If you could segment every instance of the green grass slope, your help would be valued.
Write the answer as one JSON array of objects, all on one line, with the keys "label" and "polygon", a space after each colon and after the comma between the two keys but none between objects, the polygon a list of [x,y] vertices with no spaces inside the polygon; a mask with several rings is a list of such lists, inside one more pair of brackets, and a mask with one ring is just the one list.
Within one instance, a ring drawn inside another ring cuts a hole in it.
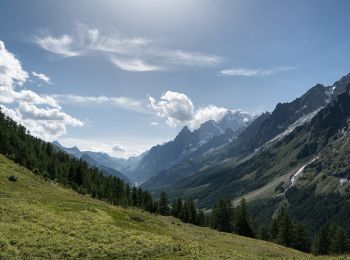
[{"label": "green grass slope", "polygon": [[[152,215],[138,210],[120,208],[76,193],[44,179],[17,165],[0,155],[0,259],[65,259],[69,258],[80,259],[126,259],[130,258],[175,259],[267,259],[271,258],[286,259],[310,259],[312,256],[274,244],[229,234],[185,224],[173,218]],[[7,180],[10,175],[17,175],[18,179],[15,183]]]}]

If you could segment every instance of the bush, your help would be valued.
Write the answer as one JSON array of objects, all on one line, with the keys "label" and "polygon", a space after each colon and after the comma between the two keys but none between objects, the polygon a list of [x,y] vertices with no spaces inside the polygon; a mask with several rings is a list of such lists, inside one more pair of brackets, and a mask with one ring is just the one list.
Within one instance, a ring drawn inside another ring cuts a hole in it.
[{"label": "bush", "polygon": [[142,216],[136,215],[129,215],[129,219],[137,222],[144,222],[145,220]]},{"label": "bush", "polygon": [[8,180],[12,182],[16,182],[17,181],[17,177],[13,175],[12,175],[8,177]]}]

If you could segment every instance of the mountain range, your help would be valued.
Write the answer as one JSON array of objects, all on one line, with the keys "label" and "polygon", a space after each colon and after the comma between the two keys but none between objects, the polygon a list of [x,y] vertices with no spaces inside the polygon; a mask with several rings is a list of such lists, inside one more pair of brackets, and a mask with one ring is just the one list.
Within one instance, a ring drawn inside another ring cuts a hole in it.
[{"label": "mountain range", "polygon": [[117,158],[114,158],[105,153],[96,152],[88,151],[81,151],[75,146],[71,148],[63,147],[59,142],[55,141],[51,143],[56,147],[56,148],[65,152],[69,154],[78,159],[86,161],[89,165],[94,166],[98,168],[106,174],[114,176],[119,178],[128,183],[130,182],[129,178],[128,178],[121,172],[128,168],[129,165],[127,163],[133,160],[133,158],[128,159],[130,160],[125,160]]},{"label": "mountain range", "polygon": [[342,224],[349,230],[346,217],[350,205],[348,199],[350,188],[349,177],[349,140],[350,96],[348,88],[350,84],[350,75],[346,75],[340,80],[328,87],[318,84],[303,95],[290,103],[278,104],[272,113],[265,113],[253,121],[235,140],[197,157],[193,160],[186,160],[159,174],[145,183],[144,187],[155,191],[163,189],[169,193],[171,197],[192,197],[198,200],[198,204],[202,207],[211,207],[216,200],[221,197],[229,198],[235,203],[243,197],[247,199],[254,208],[257,221],[265,222],[273,216],[282,207],[288,207],[292,215],[297,219],[310,226],[310,230],[316,230],[321,225],[332,220]]},{"label": "mountain range", "polygon": [[[350,192],[349,153],[350,129],[349,125],[350,111],[350,73],[330,86],[317,84],[300,97],[290,102],[277,104],[273,112],[266,112],[257,117],[241,111],[229,111],[224,118],[216,122],[211,120],[204,123],[197,129],[191,131],[186,125],[173,140],[163,144],[155,146],[141,156],[127,160],[114,158],[102,153],[81,152],[76,148],[68,148],[67,152],[86,161],[93,159],[92,165],[99,164],[120,170],[130,179],[156,194],[166,190],[170,198],[183,197],[193,197],[201,208],[211,208],[220,197],[226,197],[234,203],[245,197],[251,206],[257,221],[265,222],[277,213],[281,207],[288,207],[293,217],[309,225],[312,232],[331,219],[341,224],[350,232],[346,217],[349,207],[348,197]],[[333,204],[329,205],[330,200]]]},{"label": "mountain range", "polygon": [[256,116],[239,110],[228,110],[224,117],[217,122],[210,120],[202,124],[199,128],[192,131],[185,125],[177,136],[173,140],[163,144],[154,146],[148,151],[137,157],[132,157],[128,159],[124,159],[112,157],[105,153],[86,151],[81,151],[76,147],[68,148],[64,147],[56,141],[52,143],[61,149],[77,158],[80,158],[89,162],[95,161],[91,164],[105,167],[122,172],[125,176],[136,184],[141,184],[161,171],[169,168],[186,159],[192,158],[202,154],[211,149],[226,143],[232,140],[240,134],[253,120]]}]

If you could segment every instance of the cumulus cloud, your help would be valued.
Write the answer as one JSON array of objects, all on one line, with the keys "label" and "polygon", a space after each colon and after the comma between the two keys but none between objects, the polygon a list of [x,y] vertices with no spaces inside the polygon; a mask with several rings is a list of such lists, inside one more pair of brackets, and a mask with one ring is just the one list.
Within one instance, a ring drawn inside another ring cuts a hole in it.
[{"label": "cumulus cloud", "polygon": [[56,108],[39,108],[36,106],[31,104],[25,103],[21,103],[16,110],[17,110],[18,114],[22,116],[20,117],[25,120],[29,119],[32,120],[57,121],[61,121],[65,123],[66,124],[73,126],[83,126],[82,122]]},{"label": "cumulus cloud", "polygon": [[193,116],[192,120],[189,122],[189,126],[194,129],[197,128],[203,123],[210,120],[219,121],[227,114],[229,110],[223,107],[219,107],[212,105],[210,105],[205,107],[199,108]]},{"label": "cumulus cloud", "polygon": [[175,66],[213,66],[223,61],[222,57],[215,55],[206,54],[197,52],[190,52],[168,48],[159,45],[157,41],[140,37],[125,37],[116,32],[112,32],[105,33],[95,28],[91,28],[82,24],[78,24],[75,35],[63,35],[58,37],[54,37],[49,35],[36,36],[35,41],[40,47],[52,53],[54,53],[62,57],[83,56],[97,56],[105,58],[119,69],[132,72],[147,72],[171,69]]},{"label": "cumulus cloud", "polygon": [[15,84],[22,85],[26,81],[28,77],[28,73],[22,69],[21,62],[17,59],[15,57],[12,53],[8,52],[5,46],[4,42],[0,41],[0,86],[6,86],[11,87]]},{"label": "cumulus cloud", "polygon": [[[5,48],[5,44],[0,40],[0,103],[3,105],[0,105],[2,111],[13,119],[27,128],[34,135],[50,141],[66,133],[66,126],[82,126],[83,122],[65,113],[53,97],[38,94],[30,90],[23,89],[17,90],[16,85],[22,86],[26,81],[28,77],[28,73],[23,69],[19,60]],[[12,108],[5,106],[5,104],[11,106]]]},{"label": "cumulus cloud", "polygon": [[48,84],[52,84],[52,83],[49,77],[46,75],[42,73],[38,73],[34,71],[32,71],[32,75],[35,77],[36,77],[41,80]]},{"label": "cumulus cloud", "polygon": [[169,126],[174,127],[182,125],[187,125],[194,129],[198,128],[201,124],[209,120],[220,121],[230,110],[222,107],[218,107],[214,105],[210,105],[196,109],[191,100],[188,96],[182,93],[175,92],[171,91],[166,91],[164,95],[158,101],[154,98],[150,96],[149,99],[149,107],[156,111],[158,116],[166,119],[166,122]]},{"label": "cumulus cloud", "polygon": [[246,77],[261,76],[269,76],[275,74],[279,72],[291,70],[295,69],[295,67],[282,67],[278,68],[269,70],[249,69],[245,68],[233,68],[227,69],[220,71],[220,74],[224,76],[242,76]]},{"label": "cumulus cloud", "polygon": [[192,102],[185,94],[171,91],[168,91],[162,96],[160,101],[156,101],[156,99],[150,96],[149,97],[150,107],[155,110],[160,117],[164,117],[167,119],[167,123],[171,126],[176,126],[185,122],[189,121],[193,118],[194,112],[194,106]]},{"label": "cumulus cloud", "polygon": [[126,152],[126,148],[119,144],[114,144],[112,148],[114,152],[118,153],[119,152]]}]

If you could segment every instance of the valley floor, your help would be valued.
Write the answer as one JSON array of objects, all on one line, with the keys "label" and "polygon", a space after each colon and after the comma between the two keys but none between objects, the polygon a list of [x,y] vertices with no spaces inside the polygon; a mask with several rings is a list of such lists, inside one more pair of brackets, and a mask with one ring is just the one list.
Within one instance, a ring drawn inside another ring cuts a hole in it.
[{"label": "valley floor", "polygon": [[[138,259],[142,258],[163,259],[266,259],[274,258],[279,259],[313,259],[313,256],[271,243],[219,232],[207,228],[203,228],[181,223],[179,220],[169,217],[156,216],[137,210],[120,208],[89,197],[80,195],[53,182],[47,181],[40,177],[6,159],[0,155],[0,259],[65,259],[69,258],[78,259]],[[17,175],[18,179],[15,183],[7,180],[10,175]]]}]

